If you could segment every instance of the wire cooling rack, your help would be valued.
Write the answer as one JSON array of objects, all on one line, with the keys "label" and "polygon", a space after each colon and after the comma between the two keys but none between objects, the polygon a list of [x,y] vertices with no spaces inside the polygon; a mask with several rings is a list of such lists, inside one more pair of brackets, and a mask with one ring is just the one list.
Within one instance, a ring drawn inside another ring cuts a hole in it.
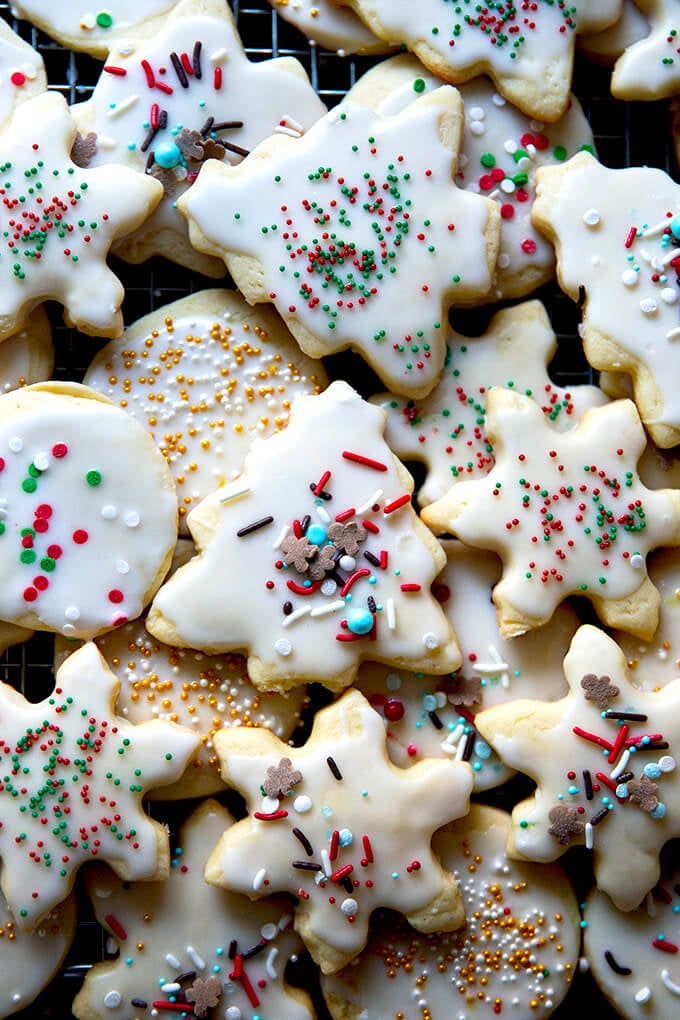
[{"label": "wire cooling rack", "polygon": [[[664,102],[628,104],[610,97],[609,71],[577,58],[574,87],[592,127],[599,158],[610,167],[648,165],[662,167],[677,178],[671,143],[668,104]],[[294,56],[303,64],[316,91],[329,107],[338,103],[360,75],[379,58],[343,57],[310,44],[300,33],[278,18],[266,0],[230,1],[248,57],[255,62],[278,56]],[[138,267],[113,259],[115,271],[125,286],[124,318],[127,323],[193,291],[212,286],[216,283],[157,257]],[[70,1004],[88,967],[106,956],[106,937],[94,920],[85,898],[81,897],[78,936],[59,976],[35,1004],[16,1016],[22,1020],[66,1020],[71,1017]],[[0,0],[0,15],[44,57],[51,89],[61,92],[71,104],[89,99],[99,76],[102,63],[83,54],[70,52],[31,26],[14,18],[9,3]],[[547,306],[558,341],[558,351],[551,367],[551,376],[562,386],[594,381],[595,376],[583,358],[577,332],[578,310],[552,283],[536,293]],[[32,701],[42,700],[52,689],[52,636],[40,633],[26,644],[9,649],[0,660],[0,679],[20,689]],[[53,305],[49,309],[56,351],[56,379],[80,381],[90,360],[104,343],[65,327],[59,309]],[[556,1020],[570,1020],[582,1009],[604,1020],[617,1016],[596,990],[587,973],[578,973],[565,1003],[554,1014]],[[356,355],[342,354],[326,359],[330,377],[346,377],[365,395],[382,388]],[[562,859],[581,898],[592,880],[585,856],[578,848]],[[494,308],[454,313],[452,320],[457,330],[469,335],[481,333]],[[524,788],[515,781],[484,799],[509,809]],[[190,811],[190,804],[154,806],[154,814],[172,825]],[[327,1020],[311,967],[300,976],[312,989],[320,1020]],[[413,466],[416,478],[423,476],[418,467]],[[530,1020],[514,1014],[514,1020]]]}]

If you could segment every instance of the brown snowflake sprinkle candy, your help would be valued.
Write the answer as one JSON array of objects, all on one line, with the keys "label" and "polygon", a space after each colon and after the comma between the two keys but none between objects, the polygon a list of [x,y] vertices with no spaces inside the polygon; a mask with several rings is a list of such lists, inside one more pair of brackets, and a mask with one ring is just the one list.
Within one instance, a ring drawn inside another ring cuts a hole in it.
[{"label": "brown snowflake sprinkle candy", "polygon": [[82,168],[89,166],[91,160],[97,151],[97,134],[91,131],[84,135],[80,132],[78,132],[74,141],[70,154],[72,162],[76,165]]},{"label": "brown snowflake sprinkle candy", "polygon": [[335,523],[330,526],[328,530],[328,537],[334,544],[337,549],[342,549],[348,556],[357,556],[360,544],[366,540],[367,534],[366,530],[355,522],[350,522],[346,524],[340,523]]},{"label": "brown snowflake sprinkle candy", "polygon": [[626,785],[630,802],[647,812],[651,812],[657,807],[658,799],[656,792],[658,788],[657,784],[652,782],[647,776],[642,775],[640,779],[629,780]]},{"label": "brown snowflake sprinkle candy", "polygon": [[196,1017],[202,1018],[207,1016],[209,1010],[218,1005],[222,990],[222,983],[215,975],[206,979],[196,978],[192,986],[187,989],[186,996],[188,1002],[193,1003],[193,1012]]},{"label": "brown snowflake sprinkle candy", "polygon": [[551,809],[549,816],[551,824],[548,830],[549,834],[554,836],[561,845],[568,845],[574,837],[583,834],[585,827],[584,823],[580,819],[576,810],[565,805],[559,805]]},{"label": "brown snowflake sprinkle candy", "polygon": [[604,676],[599,677],[594,674],[586,674],[581,681],[581,686],[585,692],[585,699],[594,702],[599,709],[603,711],[607,709],[607,704],[608,700],[619,695],[619,688],[610,683],[610,677]]},{"label": "brown snowflake sprinkle candy", "polygon": [[276,799],[287,796],[293,786],[302,781],[303,776],[301,771],[293,769],[291,758],[283,757],[276,766],[270,766],[267,770],[267,777],[262,785],[266,795],[272,799]]}]

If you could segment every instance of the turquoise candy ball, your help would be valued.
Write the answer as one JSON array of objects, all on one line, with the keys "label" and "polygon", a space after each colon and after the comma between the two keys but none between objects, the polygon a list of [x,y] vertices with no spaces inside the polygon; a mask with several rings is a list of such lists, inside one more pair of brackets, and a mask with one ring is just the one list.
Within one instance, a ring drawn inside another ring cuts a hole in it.
[{"label": "turquoise candy ball", "polygon": [[669,225],[671,232],[676,239],[680,239],[680,215],[676,215],[671,218]]},{"label": "turquoise candy ball", "polygon": [[173,143],[166,143],[157,146],[154,152],[154,158],[156,163],[163,168],[170,169],[178,165],[182,161],[181,153],[177,145]]},{"label": "turquoise candy ball", "polygon": [[371,613],[368,609],[358,608],[352,608],[347,611],[346,617],[348,628],[352,633],[360,635],[368,634],[371,630],[373,625],[373,618]]},{"label": "turquoise candy ball", "polygon": [[307,539],[314,545],[321,545],[325,543],[327,535],[326,529],[322,525],[316,524],[312,524],[307,528],[306,535]]}]

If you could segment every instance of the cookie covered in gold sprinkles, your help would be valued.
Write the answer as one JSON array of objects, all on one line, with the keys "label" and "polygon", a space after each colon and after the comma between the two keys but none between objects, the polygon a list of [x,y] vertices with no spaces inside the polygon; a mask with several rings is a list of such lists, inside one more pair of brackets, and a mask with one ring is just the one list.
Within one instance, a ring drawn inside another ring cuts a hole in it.
[{"label": "cookie covered in gold sprinkles", "polygon": [[510,816],[497,809],[474,804],[466,818],[451,823],[435,834],[432,845],[445,867],[459,880],[467,914],[467,927],[452,933],[419,934],[394,915],[378,914],[366,951],[338,974],[322,976],[322,989],[333,1020],[357,1020],[361,1017],[379,1016],[385,1020],[467,1020],[505,1016],[546,1018],[562,1003],[574,975],[579,945],[579,921],[576,899],[561,869],[553,865],[531,865],[505,857],[504,846],[510,826]]}]

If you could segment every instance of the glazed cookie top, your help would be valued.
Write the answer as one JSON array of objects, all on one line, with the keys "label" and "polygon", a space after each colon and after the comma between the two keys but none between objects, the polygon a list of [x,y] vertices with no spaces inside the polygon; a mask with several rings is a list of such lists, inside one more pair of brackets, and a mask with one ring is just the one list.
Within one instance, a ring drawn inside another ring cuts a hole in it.
[{"label": "glazed cookie top", "polygon": [[504,846],[511,820],[505,812],[474,803],[466,817],[437,831],[432,842],[445,868],[458,879],[465,904],[467,925],[458,932],[423,935],[412,930],[395,916],[384,915],[376,922],[366,951],[339,974],[322,977],[322,988],[333,1018],[353,1020],[371,1016],[399,1017],[403,1020],[445,1020],[510,1013],[518,1016],[547,1018],[564,998],[574,975],[579,946],[578,907],[562,869],[555,865],[538,867],[505,857]]},{"label": "glazed cookie top", "polygon": [[680,869],[664,873],[658,884],[638,909],[624,913],[618,911],[602,893],[594,889],[585,904],[584,947],[586,958],[595,981],[620,1015],[630,1020],[675,1020],[678,1014],[678,999],[680,995],[680,976],[676,962],[680,939]]},{"label": "glazed cookie top", "polygon": [[[462,104],[456,91],[446,85],[413,104],[401,114],[386,119],[357,104],[345,102],[321,119],[300,139],[276,137],[259,146],[245,164],[232,168],[211,160],[202,171],[196,185],[177,202],[189,221],[192,244],[210,254],[221,254],[249,302],[273,301],[306,353],[317,356],[349,348],[358,350],[391,389],[420,397],[433,388],[444,363],[446,313],[450,304],[487,293],[497,252],[499,215],[496,204],[453,187],[452,179],[462,128]],[[229,209],[228,214],[215,218],[215,207]]]},{"label": "glazed cookie top", "polygon": [[575,611],[567,604],[560,605],[548,625],[509,641],[501,638],[490,591],[500,576],[500,564],[493,554],[471,549],[458,542],[446,541],[447,564],[433,588],[460,640],[463,663],[458,671],[435,679],[372,663],[363,663],[355,684],[384,718],[390,758],[398,767],[406,767],[423,758],[446,757],[468,761],[473,768],[475,793],[494,787],[508,780],[513,773],[475,729],[475,714],[485,708],[526,696],[555,701],[566,693],[562,662],[579,622]]},{"label": "glazed cookie top", "polygon": [[[502,220],[500,246],[492,290],[483,301],[523,296],[554,277],[554,249],[531,224],[531,210],[535,196],[535,177],[538,166],[560,164],[580,150],[593,151],[593,135],[578,101],[572,94],[567,110],[557,123],[548,125],[524,115],[501,96],[488,78],[480,77],[459,86],[466,113],[466,122],[455,181],[466,190],[491,198],[498,203]],[[349,93],[349,98],[370,106],[383,115],[391,115],[405,108],[419,96],[441,85],[440,79],[428,73],[420,62],[410,55],[403,54],[379,64],[361,77]]]},{"label": "glazed cookie top", "polygon": [[16,108],[27,99],[44,92],[47,88],[47,80],[43,60],[40,54],[11,29],[4,18],[0,18],[0,124],[4,123],[13,113]]},{"label": "glazed cookie top", "polygon": [[248,647],[250,677],[259,688],[283,690],[312,678],[338,691],[352,681],[361,659],[385,661],[436,673],[456,668],[460,661],[453,631],[429,587],[446,560],[441,547],[419,520],[411,504],[412,480],[383,440],[384,415],[340,380],[319,395],[297,398],[287,428],[252,447],[242,475],[207,498],[187,519],[200,554],[171,578],[158,593],[147,620],[148,630],[163,641],[216,652]]},{"label": "glazed cookie top", "polygon": [[643,38],[633,41],[624,51],[615,64],[611,85],[612,94],[620,99],[631,100],[648,100],[669,97],[680,93],[680,43],[678,39],[680,20],[677,3],[673,0],[641,0],[639,7],[649,24]]},{"label": "glazed cookie top", "polygon": [[374,35],[362,21],[350,10],[336,6],[331,0],[269,0],[271,5],[280,17],[289,22],[307,36],[312,44],[316,43],[331,50],[336,50],[339,56],[356,53],[364,54],[385,52],[389,47]]},{"label": "glazed cookie top", "polygon": [[473,0],[462,0],[453,6],[446,0],[421,0],[415,8],[410,0],[345,0],[381,38],[403,41],[435,74],[455,84],[484,73],[489,74],[502,94],[528,115],[551,121],[558,119],[566,109],[571,81],[575,36],[577,32],[596,31],[613,23],[620,16],[622,0],[580,0],[572,4],[550,0],[521,0],[517,4],[506,0],[492,0],[482,7]]},{"label": "glazed cookie top", "polygon": [[659,596],[647,576],[646,554],[656,547],[680,542],[680,495],[674,490],[647,490],[635,470],[646,439],[633,403],[625,399],[586,411],[578,426],[568,433],[556,433],[535,400],[496,386],[487,397],[486,429],[495,450],[496,465],[487,477],[455,484],[446,496],[422,510],[423,520],[440,531],[449,531],[469,544],[496,551],[503,561],[503,577],[493,591],[502,636],[510,638],[547,621],[563,598],[572,593],[588,597],[605,623],[650,638],[657,624]]},{"label": "glazed cookie top", "polygon": [[536,225],[556,243],[559,285],[574,299],[585,293],[582,327],[586,357],[595,368],[629,371],[635,379],[635,398],[643,419],[657,445],[668,447],[680,442],[680,397],[674,383],[680,333],[677,302],[680,296],[675,260],[680,252],[680,189],[662,170],[640,167],[611,170],[586,153],[580,153],[562,167],[544,167],[538,171],[537,197],[532,215]]},{"label": "glazed cookie top", "polygon": [[[127,239],[119,246],[124,256],[130,245],[146,244],[149,254],[177,255],[168,235],[169,230],[185,248],[189,248],[186,224],[176,209],[176,201],[194,182],[206,159],[217,159],[229,164],[241,161],[249,150],[276,131],[298,137],[326,112],[301,65],[292,58],[253,62],[246,57],[230,10],[224,0],[183,0],[164,21],[162,29],[149,38],[121,41],[111,50],[91,100],[74,107],[73,114],[81,133],[88,138],[87,166],[124,163],[157,179],[163,186],[163,201],[131,242]],[[224,266],[215,259],[210,275],[224,275]]]},{"label": "glazed cookie top", "polygon": [[54,366],[54,348],[52,342],[52,331],[45,307],[40,305],[30,314],[24,328],[0,343],[0,392],[4,393],[50,379]]},{"label": "glazed cookie top", "polygon": [[575,427],[586,409],[606,403],[607,399],[599,388],[585,385],[563,388],[552,383],[545,367],[557,350],[557,342],[543,303],[534,300],[497,312],[481,336],[474,339],[449,330],[446,365],[442,379],[428,396],[418,401],[408,400],[395,394],[383,393],[370,398],[387,414],[386,439],[399,458],[423,461],[427,468],[425,479],[418,493],[419,506],[423,506],[442,498],[458,481],[483,477],[495,470],[494,448],[485,426],[486,404],[489,391],[493,386],[502,386],[531,397],[540,404],[547,421],[558,431],[565,432]]},{"label": "glazed cookie top", "polygon": [[538,791],[515,808],[507,852],[535,861],[553,861],[572,845],[584,845],[593,851],[593,864],[597,884],[621,910],[632,910],[657,883],[659,875],[658,853],[665,842],[680,835],[680,795],[675,756],[680,745],[680,679],[657,692],[642,691],[632,686],[621,649],[602,630],[584,625],[576,634],[563,666],[570,690],[566,698],[554,703],[520,700],[486,710],[477,716],[478,728],[506,762],[536,780]]},{"label": "glazed cookie top", "polygon": [[114,712],[119,685],[92,642],[71,655],[59,670],[53,695],[38,704],[31,704],[11,686],[1,685],[2,727],[0,735],[0,758],[2,762],[0,852],[3,867],[2,889],[19,927],[30,931],[69,893],[80,865],[93,858],[107,861],[124,879],[165,877],[169,863],[166,829],[143,814],[142,795],[152,787],[177,780],[198,743],[190,731],[167,722],[153,721],[135,727]]},{"label": "glazed cookie top", "polygon": [[315,716],[310,737],[303,748],[289,748],[267,731],[223,730],[215,739],[224,777],[244,795],[250,815],[226,831],[207,863],[206,880],[259,899],[268,892],[287,891],[298,896],[295,927],[324,973],[337,971],[361,951],[367,939],[369,914],[380,905],[400,910],[419,931],[453,930],[465,922],[456,881],[442,869],[429,844],[435,829],[467,812],[472,783],[471,768],[462,762],[427,760],[407,770],[394,767],[387,757],[384,725],[359,691],[351,690]]},{"label": "glazed cookie top", "polygon": [[69,637],[87,638],[138,616],[155,591],[167,569],[176,540],[176,498],[169,470],[148,434],[126,414],[85,387],[50,382],[0,396],[0,557],[3,581],[0,591],[0,618],[34,628],[59,632]]},{"label": "glazed cookie top", "polygon": [[75,894],[69,896],[47,916],[34,932],[29,933],[21,930],[8,907],[4,896],[0,892],[0,971],[3,977],[0,987],[0,1020],[10,1016],[32,1003],[61,965],[72,943],[77,923]]},{"label": "glazed cookie top", "polygon": [[186,514],[213,490],[240,474],[247,451],[255,438],[270,436],[286,425],[291,403],[298,394],[317,393],[328,383],[323,364],[303,355],[272,308],[252,309],[236,291],[205,290],[161,308],[128,327],[123,337],[100,350],[85,374],[84,382],[121,406],[148,428],[171,468],[177,488],[181,532],[186,533]]},{"label": "glazed cookie top", "polygon": [[77,131],[63,96],[51,91],[21,104],[0,136],[3,154],[0,213],[0,227],[5,238],[0,257],[0,339],[5,339],[23,325],[30,311],[45,299],[53,298],[64,304],[66,323],[92,335],[118,336],[124,327],[120,308],[123,297],[123,286],[105,263],[112,241],[137,227],[161,198],[162,189],[156,181],[120,166],[101,167],[95,170],[82,169],[70,160],[70,153]]},{"label": "glazed cookie top", "polygon": [[255,1020],[263,1016],[286,1020],[312,1020],[314,1013],[306,994],[288,985],[283,974],[287,963],[303,947],[293,932],[290,902],[273,897],[254,904],[238,894],[210,887],[202,877],[208,852],[233,821],[229,813],[214,800],[206,800],[196,808],[181,829],[168,880],[162,883],[126,884],[104,866],[89,867],[84,880],[98,921],[113,937],[121,950],[117,959],[98,963],[90,971],[72,1007],[78,1020],[133,1020],[140,1016],[160,1016],[167,1010],[198,1017],[218,1017],[228,1020]]}]

